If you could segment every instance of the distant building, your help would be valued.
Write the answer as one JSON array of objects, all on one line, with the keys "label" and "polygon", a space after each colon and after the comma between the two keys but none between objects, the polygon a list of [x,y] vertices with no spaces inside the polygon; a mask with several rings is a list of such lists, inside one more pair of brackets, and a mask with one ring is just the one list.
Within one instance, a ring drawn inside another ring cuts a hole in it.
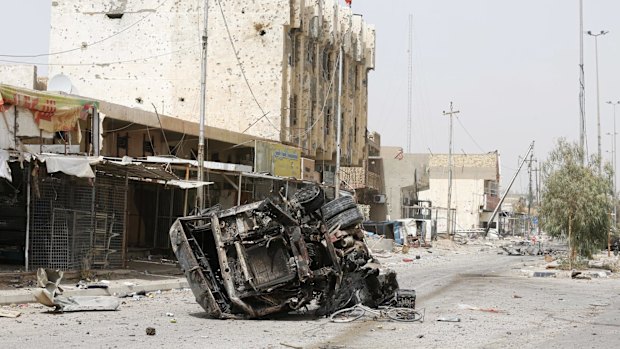
[{"label": "distant building", "polygon": [[[344,165],[361,166],[364,158],[367,120],[367,97],[368,71],[374,68],[375,30],[349,9],[340,7],[337,0],[262,0],[258,1],[220,1],[211,3],[208,20],[207,125],[272,141],[282,142],[300,147],[304,156],[331,163],[335,162],[339,48],[344,47],[344,68],[342,90],[342,159]],[[201,37],[204,1],[162,1],[157,0],[102,2],[68,0],[52,2],[50,52],[65,52],[50,55],[50,78],[62,73],[70,79],[75,88],[73,93],[130,107],[173,116],[183,120],[195,122],[199,120]],[[207,156],[212,157],[219,149],[210,146]]]},{"label": "distant building", "polygon": [[[437,233],[447,232],[448,158],[448,154],[412,154],[404,153],[401,147],[381,147],[381,159],[383,166],[384,186],[382,190],[386,197],[386,205],[378,206],[371,214],[374,220],[390,220],[412,218],[420,213],[422,207],[431,206],[433,220],[437,220]],[[455,216],[455,230],[467,230],[487,227],[492,211],[499,203],[498,185],[500,180],[499,163],[499,155],[497,151],[484,154],[453,154],[452,210]],[[494,222],[491,226],[496,227]]]},{"label": "distant building", "polygon": [[[484,154],[454,154],[452,160],[453,174],[451,208],[456,209],[455,230],[467,230],[487,227],[492,212],[499,203],[499,197],[498,188],[500,179],[499,160],[499,153],[495,151]],[[435,154],[430,156],[428,168],[429,172],[429,189],[419,192],[420,199],[432,201],[433,207],[439,207],[444,209],[443,215],[438,216],[438,232],[446,231],[445,209],[447,208],[448,184],[448,154]],[[495,226],[494,221],[491,226]]]},{"label": "distant building", "polygon": [[387,219],[391,220],[407,218],[406,206],[414,206],[420,191],[428,188],[428,172],[429,154],[411,154],[403,152],[403,148],[390,146],[388,147],[381,147],[381,157],[383,165],[384,185],[383,192],[386,196],[386,204],[382,207],[378,207],[375,214],[375,220],[381,220]]}]

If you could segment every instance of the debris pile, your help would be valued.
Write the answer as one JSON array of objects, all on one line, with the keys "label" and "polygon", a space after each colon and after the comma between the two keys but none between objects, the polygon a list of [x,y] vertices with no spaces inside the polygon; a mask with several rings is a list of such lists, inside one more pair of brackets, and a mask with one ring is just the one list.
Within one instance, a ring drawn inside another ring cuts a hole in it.
[{"label": "debris pile", "polygon": [[116,310],[119,306],[119,302],[116,297],[108,296],[77,296],[67,297],[62,295],[63,291],[60,285],[64,273],[59,270],[55,270],[39,268],[37,272],[37,281],[39,289],[34,290],[34,297],[40,303],[49,307],[55,308],[55,311],[63,312],[82,311],[107,310]]},{"label": "debris pile", "polygon": [[548,247],[544,248],[538,243],[533,243],[527,240],[521,240],[512,242],[510,244],[502,245],[501,249],[505,251],[508,255],[513,256],[520,256],[529,255],[533,256],[542,255],[549,255],[554,254],[558,251]]}]

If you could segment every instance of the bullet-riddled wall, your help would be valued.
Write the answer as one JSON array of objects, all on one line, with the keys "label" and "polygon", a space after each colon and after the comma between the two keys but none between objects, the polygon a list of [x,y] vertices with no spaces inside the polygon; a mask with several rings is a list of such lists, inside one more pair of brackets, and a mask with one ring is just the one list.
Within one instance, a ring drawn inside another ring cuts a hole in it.
[{"label": "bullet-riddled wall", "polygon": [[[334,70],[340,44],[344,44],[345,55],[343,89],[343,158],[346,163],[360,164],[362,159],[367,117],[367,72],[374,67],[374,30],[347,9],[339,8],[336,0],[265,0],[257,1],[209,0],[208,23],[207,118],[208,125],[272,140],[301,145],[310,156],[328,160],[334,160],[337,77]],[[153,111],[191,121],[199,121],[201,32],[203,27],[204,1],[136,0],[112,0],[96,2],[85,0],[52,1],[50,52],[50,77],[60,74],[68,76],[74,86],[73,93],[132,107]]]}]

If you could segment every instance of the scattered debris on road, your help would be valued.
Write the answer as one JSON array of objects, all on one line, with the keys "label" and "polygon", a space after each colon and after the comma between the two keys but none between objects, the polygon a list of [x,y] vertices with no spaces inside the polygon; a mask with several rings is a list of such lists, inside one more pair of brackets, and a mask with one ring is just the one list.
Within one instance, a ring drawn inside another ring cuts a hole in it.
[{"label": "scattered debris on road", "polygon": [[465,304],[459,304],[458,307],[459,309],[472,310],[480,311],[484,312],[497,313],[501,313],[502,311],[498,309],[494,308],[482,308],[469,305]]},{"label": "scattered debris on road", "polygon": [[436,321],[443,322],[459,322],[462,320],[458,317],[440,317],[436,319],[438,320]]},{"label": "scattered debris on road", "polygon": [[212,318],[257,318],[272,314],[298,310],[311,304],[316,305],[315,314],[326,315],[353,304],[360,303],[374,308],[394,299],[395,293],[399,288],[395,271],[381,268],[364,241],[365,233],[357,226],[364,220],[352,197],[344,196],[326,203],[324,192],[319,186],[310,185],[297,191],[290,200],[282,195],[254,203],[223,210],[218,207],[203,210],[200,215],[178,218],[170,229],[170,238],[173,250],[198,302]]},{"label": "scattered debris on road", "polygon": [[22,312],[9,310],[2,309],[0,309],[0,317],[15,318],[20,316]]},{"label": "scattered debris on road", "polygon": [[62,296],[63,290],[60,286],[60,282],[63,276],[63,272],[59,270],[55,270],[39,268],[37,272],[37,283],[40,288],[33,291],[35,299],[40,303],[49,307],[53,307],[57,312],[90,311],[109,311],[118,309],[120,304],[117,298],[112,296],[76,296],[68,297]]},{"label": "scattered debris on road", "polygon": [[152,327],[147,327],[146,330],[146,335],[152,336],[156,335],[156,329]]}]

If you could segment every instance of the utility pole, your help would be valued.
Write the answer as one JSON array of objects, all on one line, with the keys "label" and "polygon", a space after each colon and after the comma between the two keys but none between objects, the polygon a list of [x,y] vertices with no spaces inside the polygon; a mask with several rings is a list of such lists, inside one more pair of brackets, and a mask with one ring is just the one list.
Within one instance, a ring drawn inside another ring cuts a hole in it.
[{"label": "utility pole", "polygon": [[604,35],[609,32],[601,30],[598,34],[593,33],[592,31],[588,31],[587,34],[594,37],[595,41],[595,58],[596,84],[597,106],[597,140],[598,150],[599,166],[598,164],[599,175],[602,174],[602,161],[601,138],[600,113],[600,107],[599,84],[599,78],[598,55],[598,37]]},{"label": "utility pole", "polygon": [[412,50],[413,52],[413,15],[409,13],[409,29],[408,52],[408,98],[407,121],[407,153],[411,153],[412,133],[412,98],[413,88],[412,84],[413,76],[413,69],[412,65],[413,55]]},{"label": "utility pole", "polygon": [[342,35],[340,39],[341,39],[339,46],[339,61],[338,65],[339,69],[338,83],[337,98],[337,110],[336,151],[336,166],[334,178],[335,178],[335,198],[339,198],[340,194],[340,185],[341,149],[342,116],[342,92],[344,55],[343,43],[344,39],[344,35]]},{"label": "utility pole", "polygon": [[620,101],[612,102],[614,101],[608,101],[605,103],[612,105],[613,109],[613,134],[612,155],[613,177],[612,181],[613,185],[612,202],[613,207],[610,219],[610,229],[608,233],[608,256],[612,255],[611,254],[611,236],[612,232],[616,230],[618,220],[617,217],[617,179],[617,169],[616,165],[617,163],[616,159],[617,155],[616,150],[616,139],[617,135],[616,128],[616,106],[620,104]]},{"label": "utility pole", "polygon": [[461,111],[453,111],[453,102],[450,102],[450,112],[443,111],[443,116],[449,116],[450,121],[449,140],[448,166],[448,183],[447,206],[447,228],[448,236],[450,236],[452,232],[453,218],[451,212],[451,205],[452,183],[452,152],[453,144],[452,146],[453,136],[453,116]]},{"label": "utility pole", "polygon": [[620,101],[613,102],[608,100],[606,103],[612,105],[613,109],[613,138],[612,155],[613,177],[613,201],[612,199],[613,204],[614,216],[613,220],[614,226],[617,224],[617,210],[616,206],[617,188],[617,165],[616,156],[617,158],[616,141],[617,134],[616,127],[616,106],[620,104]]},{"label": "utility pole", "polygon": [[[534,140],[528,148],[528,150],[524,158],[520,162],[517,169],[510,182],[506,190],[502,195],[500,199],[499,203],[494,210],[489,221],[489,223],[493,221],[499,209],[502,205],[511,188],[523,165],[527,160],[527,158],[533,149],[534,145]],[[484,233],[484,237],[486,237],[490,229],[490,225],[488,225]]]},{"label": "utility pole", "polygon": [[579,54],[580,58],[579,67],[580,74],[579,83],[579,96],[580,112],[579,135],[580,133],[579,144],[581,155],[582,165],[585,165],[586,161],[585,138],[585,81],[584,67],[583,46],[583,38],[584,34],[583,25],[583,0],[579,0],[579,14],[580,18],[579,35],[580,35],[579,40],[580,45],[579,48],[580,49]]},{"label": "utility pole", "polygon": [[[200,94],[200,111],[198,153],[198,169],[197,180],[202,183],[204,176],[204,163],[205,151],[204,153],[205,140],[206,88],[207,62],[208,23],[208,12],[209,4],[208,0],[204,0],[204,26],[202,36],[201,67]],[[199,186],[197,189],[197,204],[200,211],[204,208],[204,186]]]},{"label": "utility pole", "polygon": [[532,229],[532,219],[531,212],[532,202],[534,198],[533,193],[532,177],[532,173],[534,170],[532,168],[532,162],[537,161],[533,159],[533,152],[530,152],[530,157],[528,161],[529,186],[528,195],[528,235],[531,233]]}]

